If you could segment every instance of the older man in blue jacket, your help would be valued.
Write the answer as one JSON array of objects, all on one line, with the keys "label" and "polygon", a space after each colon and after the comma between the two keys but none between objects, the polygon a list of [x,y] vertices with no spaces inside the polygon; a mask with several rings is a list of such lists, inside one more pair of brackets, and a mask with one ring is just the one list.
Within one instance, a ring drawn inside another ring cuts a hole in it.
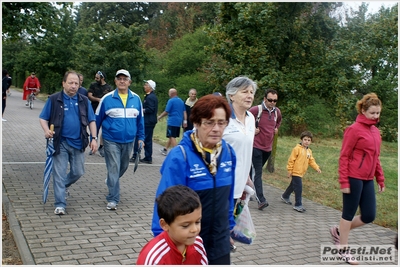
[{"label": "older man in blue jacket", "polygon": [[104,145],[104,152],[107,170],[107,176],[106,183],[108,187],[109,193],[106,197],[107,202],[107,209],[115,211],[120,200],[120,187],[119,178],[123,176],[129,165],[129,157],[133,147],[133,143],[136,137],[143,146],[144,134],[144,124],[142,103],[140,97],[129,89],[131,82],[131,78],[130,73],[126,70],[122,69],[117,71],[115,81],[117,88],[113,91],[103,96],[96,111],[96,118],[97,130],[102,126],[102,130]]}]

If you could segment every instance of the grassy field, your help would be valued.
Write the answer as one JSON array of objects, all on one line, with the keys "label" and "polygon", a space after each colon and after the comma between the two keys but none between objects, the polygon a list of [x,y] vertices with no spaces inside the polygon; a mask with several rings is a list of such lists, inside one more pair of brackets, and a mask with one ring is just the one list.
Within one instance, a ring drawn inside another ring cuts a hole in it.
[{"label": "grassy field", "polygon": [[[303,197],[313,201],[336,209],[341,211],[342,205],[342,196],[338,181],[338,162],[341,146],[341,140],[337,139],[319,139],[315,137],[310,147],[313,151],[313,155],[321,169],[323,173],[319,174],[310,167],[303,179]],[[377,201],[377,216],[374,223],[397,231],[398,213],[398,143],[393,143],[383,142],[381,150],[381,162],[385,175],[385,191],[381,194],[376,193]],[[300,141],[299,137],[279,137],[275,162],[275,171],[271,173],[264,169],[263,178],[264,182],[268,184],[283,190],[288,186],[290,180],[287,176],[286,164],[292,149]],[[157,124],[154,133],[154,141],[165,146],[167,139],[165,136],[166,130],[166,118]]]},{"label": "grassy field", "polygon": [[[313,155],[321,169],[323,173],[319,174],[310,167],[303,179],[303,197],[313,201],[336,209],[341,211],[342,205],[342,197],[338,180],[338,161],[341,145],[341,140],[333,139],[326,139],[320,140],[315,137],[310,147],[313,151]],[[377,216],[374,223],[397,231],[398,219],[398,143],[393,143],[383,142],[380,159],[385,175],[385,192],[380,194],[376,193],[377,201]],[[278,142],[274,173],[270,173],[265,170],[263,176],[263,180],[268,184],[284,190],[288,185],[291,179],[287,178],[286,164],[292,149],[300,139],[293,137],[279,137]],[[377,184],[375,183],[376,192],[377,192]]]},{"label": "grassy field", "polygon": [[[336,209],[341,211],[342,205],[342,195],[339,188],[338,177],[338,160],[342,141],[338,139],[319,139],[315,136],[313,142],[310,147],[313,151],[313,155],[321,169],[323,173],[319,174],[310,167],[303,179],[303,197],[313,201]],[[380,159],[385,175],[385,191],[381,194],[376,193],[377,201],[377,216],[374,223],[397,231],[398,223],[398,143],[393,143],[383,142]],[[270,173],[264,169],[263,178],[265,183],[284,190],[291,181],[287,176],[286,164],[292,149],[300,141],[299,137],[286,137],[279,137],[278,141],[274,172]],[[165,145],[167,141],[166,134],[166,118],[164,118],[155,126],[153,140],[161,145]],[[39,98],[44,101],[48,96],[40,93]],[[181,137],[177,139],[178,144],[181,139]],[[377,186],[375,182],[376,190]]]}]

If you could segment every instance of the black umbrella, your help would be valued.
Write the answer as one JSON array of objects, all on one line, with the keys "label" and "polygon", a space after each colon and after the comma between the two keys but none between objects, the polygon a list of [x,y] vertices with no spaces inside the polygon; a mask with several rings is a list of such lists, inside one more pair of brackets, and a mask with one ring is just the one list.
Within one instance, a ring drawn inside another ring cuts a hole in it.
[{"label": "black umbrella", "polygon": [[142,147],[142,143],[140,142],[138,150],[136,154],[134,169],[134,173],[136,172],[140,158],[140,155]]}]

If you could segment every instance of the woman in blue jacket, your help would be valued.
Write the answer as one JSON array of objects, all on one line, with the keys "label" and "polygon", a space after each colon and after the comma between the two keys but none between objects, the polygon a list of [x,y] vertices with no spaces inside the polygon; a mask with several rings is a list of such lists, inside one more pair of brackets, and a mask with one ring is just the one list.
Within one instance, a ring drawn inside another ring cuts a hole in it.
[{"label": "woman in blue jacket", "polygon": [[[230,232],[235,224],[233,216],[234,203],[233,196],[234,189],[236,157],[233,148],[222,139],[223,132],[228,124],[231,113],[229,105],[224,98],[213,95],[206,95],[198,100],[191,110],[190,118],[195,128],[184,133],[181,143],[170,151],[160,170],[162,176],[156,193],[156,197],[162,193],[165,189],[173,185],[182,184],[190,187],[199,195],[202,206],[202,215],[200,236],[202,237],[210,265],[230,265],[230,246],[233,242],[230,237]],[[152,230],[155,237],[162,232],[157,213],[157,207],[155,203],[152,224]]]}]

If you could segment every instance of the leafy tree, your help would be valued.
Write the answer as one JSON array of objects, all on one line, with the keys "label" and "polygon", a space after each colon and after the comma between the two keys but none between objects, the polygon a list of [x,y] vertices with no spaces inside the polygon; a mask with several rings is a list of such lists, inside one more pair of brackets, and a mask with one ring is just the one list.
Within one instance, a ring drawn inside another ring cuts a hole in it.
[{"label": "leafy tree", "polygon": [[[71,14],[71,5],[61,5],[57,10],[57,15],[51,23],[47,25],[46,30],[36,36],[32,35],[28,35],[16,42],[20,48],[15,51],[8,54],[7,64],[12,65],[12,73],[17,77],[17,86],[22,86],[23,82],[31,70],[35,71],[41,82],[42,88],[42,92],[48,93],[52,93],[56,91],[60,88],[63,75],[67,69],[72,68],[70,63],[72,57],[71,48],[72,38],[75,27]],[[7,50],[15,46],[10,38],[4,42]],[[3,46],[3,52],[5,51]]]},{"label": "leafy tree", "polygon": [[136,23],[141,24],[147,24],[152,18],[157,16],[160,8],[160,3],[152,2],[82,2],[78,7],[76,19],[80,27],[88,27],[94,24],[98,24],[101,28],[105,27],[109,23],[113,22],[128,28],[130,26]]},{"label": "leafy tree", "polygon": [[165,60],[165,69],[168,75],[172,77],[177,77],[182,75],[195,73],[201,69],[203,65],[209,58],[204,48],[207,46],[211,45],[211,41],[209,37],[206,32],[201,29],[197,29],[194,33],[185,34],[182,38],[175,41],[173,43],[170,50],[166,53]]},{"label": "leafy tree", "polygon": [[208,63],[210,57],[203,48],[211,44],[211,40],[205,31],[201,27],[193,33],[189,33],[178,39],[173,42],[169,51],[165,53],[155,52],[158,56],[157,59],[153,59],[149,73],[151,77],[157,78],[157,87],[163,90],[163,95],[158,94],[161,107],[164,107],[168,99],[168,89],[173,87],[177,89],[180,95],[185,98],[191,88],[195,88],[200,96],[207,94],[212,92],[212,88],[207,82],[207,73],[203,71],[204,65]]},{"label": "leafy tree", "polygon": [[3,41],[2,46],[2,64],[3,68],[7,69],[12,77],[12,84],[18,87],[22,87],[25,80],[25,72],[18,69],[15,66],[20,53],[26,49],[27,49],[28,45],[27,41],[24,40],[12,41],[8,39]]},{"label": "leafy tree", "polygon": [[73,68],[72,63],[72,51],[71,38],[74,34],[75,28],[75,24],[72,18],[70,6],[64,6],[58,10],[60,16],[50,25],[48,25],[47,29],[43,36],[40,36],[35,39],[31,39],[29,44],[16,56],[15,68],[23,72],[28,75],[26,72],[35,71],[41,82],[42,88],[42,92],[51,94],[56,91],[60,90],[62,78],[65,72],[69,69]]},{"label": "leafy tree", "polygon": [[146,45],[163,51],[167,50],[173,41],[180,38],[187,33],[192,33],[202,26],[212,24],[214,21],[217,9],[217,3],[211,3],[209,2],[205,3],[183,2],[165,2],[160,4],[160,14],[149,21],[149,27],[146,38]]},{"label": "leafy tree", "polygon": [[99,70],[103,70],[109,78],[108,81],[110,83],[112,75],[119,69],[127,69],[130,73],[132,77],[132,81],[136,82],[143,79],[144,69],[148,61],[146,53],[141,44],[141,40],[138,35],[142,30],[141,26],[133,25],[128,27],[124,27],[117,23],[112,22],[102,27],[97,23],[93,24],[89,27],[79,27],[76,32],[73,42],[74,46],[73,66],[85,76],[93,76]]},{"label": "leafy tree", "polygon": [[[27,36],[37,36],[45,33],[56,19],[57,21],[58,10],[54,4],[49,2],[2,2],[2,36],[3,40],[8,39],[17,40],[22,37]],[[60,6],[70,6],[70,3],[64,3]]]},{"label": "leafy tree", "polygon": [[[312,3],[308,2],[296,3],[243,3],[221,3],[217,26],[209,30],[214,42],[211,51],[217,55],[211,66],[211,80],[217,86],[224,85],[235,76],[246,75],[257,81],[261,88],[273,87],[279,91],[279,103],[287,125],[287,132],[296,134],[309,125],[306,114],[317,103],[312,99],[319,98],[324,99],[324,104],[334,107],[335,111],[326,110],[325,116],[337,115],[344,129],[354,109],[354,104],[357,99],[353,92],[370,91],[370,85],[380,85],[384,92],[378,92],[384,100],[386,95],[397,95],[397,8],[392,12],[382,13],[374,19],[365,19],[366,6],[362,6],[358,15],[346,25],[340,26],[340,21],[331,16],[340,3]],[[258,90],[255,103],[262,99],[263,90]],[[369,75],[371,79],[365,79]]]},{"label": "leafy tree", "polygon": [[[292,131],[297,132],[297,128],[306,123],[304,115],[306,106],[310,97],[314,94],[321,96],[330,94],[332,87],[331,80],[336,78],[328,75],[321,77],[320,73],[326,73],[326,65],[325,60],[329,52],[328,48],[334,36],[338,26],[336,20],[329,17],[329,12],[337,6],[333,3],[271,3],[221,3],[219,18],[220,22],[211,33],[215,43],[212,49],[222,60],[216,61],[218,65],[211,66],[213,73],[212,77],[216,85],[225,84],[235,76],[246,75],[257,81],[261,88],[272,87],[278,89],[281,106]],[[261,100],[264,91],[259,89],[256,102]]]},{"label": "leafy tree", "polygon": [[[397,119],[398,105],[397,101],[398,97],[398,6],[397,4],[390,8],[386,8],[382,7],[377,13],[371,15],[367,15],[367,4],[359,6],[359,10],[349,15],[346,19],[347,23],[346,27],[342,27],[339,33],[340,39],[338,48],[347,49],[347,53],[354,71],[358,78],[358,82],[351,87],[352,91],[356,96],[353,101],[348,102],[354,111],[354,102],[365,94],[371,92],[375,92],[383,102],[383,109],[380,121],[380,124],[384,139],[390,141],[396,141],[398,128]],[[353,121],[356,114],[347,112],[347,119]]]}]

